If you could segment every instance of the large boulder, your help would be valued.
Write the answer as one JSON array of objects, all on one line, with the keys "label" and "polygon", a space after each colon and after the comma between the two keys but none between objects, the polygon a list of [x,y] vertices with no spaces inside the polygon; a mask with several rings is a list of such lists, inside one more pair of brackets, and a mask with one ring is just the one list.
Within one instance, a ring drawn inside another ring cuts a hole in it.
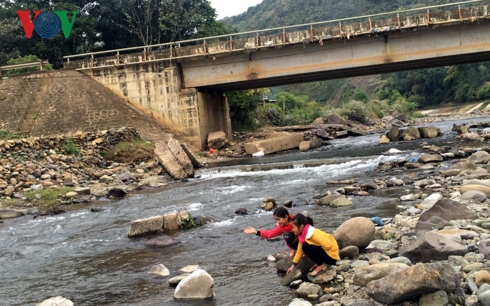
[{"label": "large boulder", "polygon": [[326,124],[332,124],[345,125],[346,123],[345,119],[342,118],[336,115],[332,114],[333,115],[329,115],[326,119]]},{"label": "large boulder", "polygon": [[210,299],[214,297],[213,287],[214,285],[214,280],[207,272],[202,269],[197,269],[192,273],[181,281],[180,282],[175,289],[174,298],[178,300],[189,300]]},{"label": "large boulder", "polygon": [[208,135],[208,141],[207,139],[208,144],[208,148],[220,149],[225,146],[228,142],[225,132],[221,131],[216,131],[218,132],[213,132]]},{"label": "large boulder", "polygon": [[486,164],[490,162],[490,155],[488,152],[484,151],[480,151],[476,152],[466,159],[468,160],[475,163],[476,164]]},{"label": "large boulder", "polygon": [[396,126],[395,126],[390,129],[390,130],[386,135],[389,139],[391,141],[397,141],[400,137],[400,131],[398,127]]},{"label": "large boulder", "polygon": [[166,171],[168,173],[175,179],[183,179],[195,176],[194,175],[194,170],[193,165],[191,161],[187,155],[178,141],[172,138],[168,142],[164,141],[160,141],[155,144],[154,154],[155,154]]},{"label": "large boulder", "polygon": [[458,134],[462,134],[469,133],[469,128],[465,125],[459,125],[453,124],[453,126],[451,130],[457,132]]},{"label": "large boulder", "polygon": [[470,191],[477,191],[483,193],[488,197],[490,197],[490,187],[482,185],[472,184],[468,184],[463,186],[460,188],[460,193],[463,194]]},{"label": "large boulder", "polygon": [[416,228],[417,230],[422,231],[436,229],[441,229],[445,226],[452,220],[471,219],[475,219],[477,216],[475,212],[460,203],[447,199],[442,199],[434,204],[431,208],[422,213],[417,223]]},{"label": "large boulder", "polygon": [[254,141],[249,143],[245,143],[245,149],[248,154],[253,154],[263,150],[265,154],[268,154],[291,149],[298,148],[300,144],[303,140],[303,133],[275,133],[268,138],[263,140]]},{"label": "large boulder", "polygon": [[322,199],[317,200],[316,203],[318,205],[331,205],[332,201],[333,201],[338,198],[342,197],[342,195],[340,194],[333,194],[320,198]]},{"label": "large boulder", "polygon": [[418,264],[402,271],[391,274],[383,278],[369,282],[366,287],[366,291],[369,296],[378,302],[389,305],[399,303],[408,300],[416,299],[425,294],[435,292],[442,290],[449,292],[454,291],[460,284],[460,280],[458,276],[450,265],[445,263],[433,263],[429,264]]},{"label": "large boulder", "polygon": [[190,214],[186,211],[182,212],[178,212],[166,214],[163,217],[163,228],[166,232],[179,230],[180,229],[189,224],[183,224],[186,223],[192,223]]},{"label": "large boulder", "polygon": [[400,263],[380,263],[374,265],[363,267],[356,268],[354,273],[353,280],[354,285],[360,286],[364,287],[368,283],[373,280],[380,279],[388,275],[399,272],[410,267],[406,264]]},{"label": "large boulder", "polygon": [[162,216],[158,216],[145,219],[140,219],[132,222],[130,228],[128,232],[128,237],[136,237],[156,233],[163,230],[164,220]]},{"label": "large boulder", "polygon": [[[432,260],[447,260],[449,256],[464,256],[468,251],[467,247],[462,242],[461,238],[458,236],[453,236],[441,235],[431,232],[426,232],[419,235],[416,240],[404,246],[400,251],[400,255],[408,258],[413,262],[428,262]],[[459,239],[459,243],[455,241]]]},{"label": "large boulder", "polygon": [[368,246],[374,239],[375,231],[375,227],[373,223],[370,219],[363,217],[357,217],[348,220],[341,225],[334,233],[334,237],[337,241],[340,249],[342,249],[348,246],[355,246],[362,249]]},{"label": "large boulder", "polygon": [[0,219],[6,219],[17,218],[22,216],[25,214],[21,211],[20,211],[9,209],[4,209],[0,210]]},{"label": "large boulder", "polygon": [[419,129],[420,135],[423,138],[436,138],[441,135],[441,131],[439,128],[433,127],[421,127],[417,129]]},{"label": "large boulder", "polygon": [[384,134],[383,133],[380,137],[380,138],[378,142],[380,144],[386,144],[390,143],[390,140],[388,136]]},{"label": "large boulder", "polygon": [[406,141],[415,140],[420,139],[421,137],[420,133],[418,128],[406,128],[408,129],[401,130],[401,138]]}]

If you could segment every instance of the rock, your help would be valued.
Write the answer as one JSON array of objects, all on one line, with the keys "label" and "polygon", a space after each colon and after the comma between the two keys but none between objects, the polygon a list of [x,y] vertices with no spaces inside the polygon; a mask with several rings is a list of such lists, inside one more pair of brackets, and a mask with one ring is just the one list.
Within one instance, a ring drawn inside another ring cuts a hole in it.
[{"label": "rock", "polygon": [[185,212],[176,213],[178,212],[166,214],[163,217],[163,230],[167,232],[170,231],[175,231],[180,229],[183,225],[183,220],[190,220],[191,218],[190,214],[188,212],[184,211]]},{"label": "rock", "polygon": [[480,269],[483,265],[482,263],[472,263],[474,264],[470,264],[466,266],[462,269],[464,272],[468,273],[474,270]]},{"label": "rock", "polygon": [[481,270],[476,273],[476,277],[475,282],[478,287],[482,286],[484,284],[490,284],[490,273],[486,270]]},{"label": "rock", "polygon": [[323,273],[314,277],[313,277],[310,275],[308,275],[308,280],[315,284],[323,285],[328,283],[335,279],[337,275],[337,271],[334,269],[331,268],[329,269]]},{"label": "rock", "polygon": [[214,297],[213,286],[214,286],[214,282],[211,276],[205,271],[201,269],[198,269],[185,278],[178,284],[173,297],[177,300],[198,299],[209,299]]},{"label": "rock", "polygon": [[428,262],[432,260],[446,260],[450,255],[463,256],[469,252],[465,245],[457,242],[445,235],[439,235],[432,232],[426,232],[419,235],[416,240],[402,247],[400,255],[408,258],[413,262]]},{"label": "rock", "polygon": [[168,269],[162,264],[158,264],[160,265],[153,266],[148,273],[154,274],[158,275],[162,277],[166,277],[170,275],[170,273]]},{"label": "rock", "polygon": [[418,128],[406,128],[408,129],[401,130],[401,138],[406,141],[416,140],[421,138],[421,136]]},{"label": "rock", "polygon": [[99,182],[102,183],[108,184],[113,182],[114,180],[114,178],[110,176],[106,175],[103,176],[99,178]]},{"label": "rock", "polygon": [[120,174],[116,176],[118,180],[122,181],[124,182],[129,181],[134,179],[134,174],[128,171],[125,172]]},{"label": "rock", "polygon": [[160,216],[155,217],[133,221],[128,232],[128,237],[133,237],[142,236],[150,234],[159,232],[163,229],[164,221],[164,217]]},{"label": "rock", "polygon": [[450,292],[454,291],[459,285],[459,278],[450,265],[443,263],[432,263],[430,264],[418,264],[402,271],[391,274],[383,278],[369,282],[366,286],[366,293],[372,298],[381,303],[390,305],[408,300],[415,299],[427,293],[442,290]]},{"label": "rock", "polygon": [[299,298],[296,298],[292,300],[292,302],[287,306],[311,306],[313,305],[309,302]]},{"label": "rock", "polygon": [[465,185],[460,188],[460,193],[463,194],[469,191],[478,191],[484,193],[488,198],[490,195],[490,187],[481,185],[471,184],[467,184],[469,185]]},{"label": "rock", "polygon": [[378,143],[381,144],[386,144],[390,143],[390,140],[388,136],[384,134],[382,135],[381,135],[379,140]]},{"label": "rock", "polygon": [[223,148],[228,142],[225,132],[221,131],[216,131],[218,132],[213,132],[208,135],[208,141],[207,139],[208,147],[208,148],[219,149]]},{"label": "rock", "polygon": [[296,295],[297,293],[299,297],[303,297],[306,298],[311,295],[316,294],[318,295],[319,294],[322,292],[322,288],[317,284],[310,283],[306,282],[307,283],[302,283],[298,289],[296,291]]},{"label": "rock", "polygon": [[459,125],[453,124],[452,131],[456,131],[459,134],[469,133],[469,129],[468,128],[465,124]]},{"label": "rock", "polygon": [[490,259],[490,240],[483,240],[479,242],[478,247],[479,253],[484,255],[485,259]]},{"label": "rock", "polygon": [[303,141],[303,133],[275,133],[269,138],[262,140],[254,141],[250,143],[245,143],[245,149],[248,154],[253,154],[260,151],[264,151],[266,155],[272,153],[291,149],[298,148],[300,143]]},{"label": "rock", "polygon": [[465,230],[455,229],[450,229],[446,230],[441,230],[436,232],[437,234],[442,235],[454,236],[458,236],[462,239],[473,239],[479,237],[479,234],[474,231]]},{"label": "rock", "polygon": [[248,215],[247,209],[245,208],[238,208],[237,210],[236,208],[235,214],[238,215]]},{"label": "rock", "polygon": [[90,187],[77,187],[79,188],[75,188],[74,191],[75,192],[79,195],[90,195],[91,191]]},{"label": "rock", "polygon": [[385,251],[391,248],[392,244],[392,242],[383,240],[373,240],[366,248],[366,250],[370,249],[374,249],[378,250]]},{"label": "rock", "polygon": [[154,152],[160,162],[167,172],[175,179],[183,179],[195,176],[192,163],[188,156],[184,151],[178,141],[174,139],[172,139],[167,142],[161,141],[156,143]]},{"label": "rock", "polygon": [[126,191],[120,188],[110,188],[108,191],[108,197],[116,198],[120,198],[125,196],[127,193]]},{"label": "rock", "polygon": [[331,205],[332,201],[333,201],[338,198],[342,197],[342,195],[338,194],[330,194],[332,195],[328,195],[320,199],[315,203],[318,205]]},{"label": "rock", "polygon": [[296,268],[293,271],[283,277],[281,281],[281,285],[284,286],[290,286],[290,284],[298,280],[301,280],[302,278],[302,274],[300,269]]},{"label": "rock", "polygon": [[441,155],[437,155],[431,154],[429,155],[422,155],[418,160],[419,162],[424,163],[436,162],[440,162],[444,161],[444,159]]},{"label": "rock", "polygon": [[459,203],[451,200],[446,199],[442,199],[434,204],[431,208],[426,211],[422,213],[416,225],[416,229],[420,231],[436,229],[442,229],[448,222],[452,220],[471,219],[475,219],[477,216],[474,211]]},{"label": "rock", "polygon": [[25,214],[21,211],[20,211],[9,209],[4,209],[0,210],[0,219],[6,219],[17,218],[22,216]]},{"label": "rock", "polygon": [[419,127],[420,136],[423,138],[436,138],[442,134],[440,129],[435,127]]},{"label": "rock", "polygon": [[354,273],[353,280],[353,285],[360,286],[364,287],[368,283],[373,280],[381,279],[386,276],[409,268],[409,266],[405,264],[401,263],[381,263],[373,265],[364,267],[356,268]]},{"label": "rock", "polygon": [[361,249],[367,247],[374,239],[375,227],[372,221],[367,218],[363,217],[357,217],[349,220],[343,223],[333,234],[338,243],[340,249],[353,245]]},{"label": "rock", "polygon": [[398,127],[397,126],[393,126],[387,134],[386,136],[388,137],[390,141],[397,141],[400,137],[400,132]]},{"label": "rock", "polygon": [[103,212],[104,210],[103,208],[99,208],[93,207],[89,210],[92,212],[96,213],[100,212]]},{"label": "rock", "polygon": [[181,275],[180,275],[170,278],[167,283],[171,287],[175,287],[184,279],[190,275],[190,273],[186,273]]},{"label": "rock", "polygon": [[67,299],[60,296],[56,296],[58,297],[53,297],[38,304],[35,306],[73,306],[74,304],[73,302]]},{"label": "rock", "polygon": [[78,196],[78,193],[76,192],[69,192],[65,194],[65,197],[68,198],[74,198]]},{"label": "rock", "polygon": [[353,204],[353,202],[346,197],[345,196],[341,196],[331,201],[330,206],[333,207],[340,207],[349,206]]},{"label": "rock", "polygon": [[327,116],[325,123],[327,124],[331,124],[346,125],[346,121],[342,118],[334,114]]},{"label": "rock", "polygon": [[449,303],[448,297],[446,292],[442,290],[440,290],[434,293],[429,293],[424,295],[420,297],[418,306],[431,306],[436,305],[443,306],[447,306]]},{"label": "rock", "polygon": [[359,254],[359,248],[355,246],[348,246],[339,251],[339,254],[340,258],[347,258],[345,257],[352,258],[357,258],[357,257]]},{"label": "rock", "polygon": [[490,155],[488,152],[484,151],[479,151],[474,153],[469,157],[466,159],[476,164],[486,164],[490,162]]},{"label": "rock", "polygon": [[484,284],[478,289],[477,293],[477,297],[479,302],[484,306],[490,306],[490,285],[486,284]]},{"label": "rock", "polygon": [[302,141],[299,146],[299,150],[302,152],[308,151],[311,148],[310,141]]},{"label": "rock", "polygon": [[467,191],[463,194],[461,195],[460,202],[462,204],[477,204],[485,202],[487,200],[487,196],[484,192],[476,191],[472,190],[474,191]]},{"label": "rock", "polygon": [[461,138],[466,141],[480,141],[481,139],[480,135],[478,133],[474,132],[471,132],[467,133],[461,134]]},{"label": "rock", "polygon": [[179,270],[182,272],[187,273],[191,273],[199,269],[199,266],[197,265],[189,265]]},{"label": "rock", "polygon": [[164,248],[172,246],[177,244],[181,242],[169,236],[163,236],[161,237],[155,238],[147,241],[145,242],[145,246],[149,247],[160,248]]},{"label": "rock", "polygon": [[412,262],[406,257],[402,256],[398,256],[398,257],[393,258],[385,261],[385,263],[401,263],[405,264],[409,266],[412,266]]}]

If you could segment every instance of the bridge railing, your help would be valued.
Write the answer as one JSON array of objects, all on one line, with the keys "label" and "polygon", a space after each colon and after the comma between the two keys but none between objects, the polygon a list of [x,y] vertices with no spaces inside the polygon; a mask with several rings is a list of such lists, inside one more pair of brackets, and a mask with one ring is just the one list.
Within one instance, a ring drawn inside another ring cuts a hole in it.
[{"label": "bridge railing", "polygon": [[349,39],[354,36],[386,33],[410,28],[466,21],[474,21],[480,18],[488,17],[488,0],[469,0],[471,1],[458,2],[390,12],[295,25],[200,38],[150,45],[64,56],[66,68],[71,67],[80,70],[119,66],[160,61],[170,61],[194,57],[213,56],[240,51],[247,51],[301,43],[305,44],[317,41],[321,44],[325,41],[338,38]]},{"label": "bridge railing", "polygon": [[0,66],[0,79],[2,76],[2,71],[6,71],[16,69],[28,68],[39,67],[41,72],[42,71],[43,71],[44,66],[49,64],[49,60],[38,60],[40,61],[29,62],[25,63],[8,65],[4,66]]}]

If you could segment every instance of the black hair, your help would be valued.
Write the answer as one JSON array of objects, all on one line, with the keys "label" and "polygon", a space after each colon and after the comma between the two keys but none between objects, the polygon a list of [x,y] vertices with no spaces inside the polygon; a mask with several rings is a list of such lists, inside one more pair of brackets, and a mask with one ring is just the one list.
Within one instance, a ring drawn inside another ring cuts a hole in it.
[{"label": "black hair", "polygon": [[288,211],[285,207],[279,207],[274,211],[273,216],[278,216],[276,217],[283,218],[288,217],[289,220],[289,215],[290,215]]},{"label": "black hair", "polygon": [[298,227],[302,226],[300,225],[305,225],[309,224],[313,226],[313,221],[311,217],[307,217],[302,214],[296,214],[292,219],[292,223],[293,223]]}]

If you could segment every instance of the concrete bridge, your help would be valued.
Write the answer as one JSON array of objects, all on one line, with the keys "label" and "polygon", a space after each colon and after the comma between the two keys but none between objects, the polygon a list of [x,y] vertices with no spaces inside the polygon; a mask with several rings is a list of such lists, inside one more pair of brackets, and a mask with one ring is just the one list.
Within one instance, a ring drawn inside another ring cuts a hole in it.
[{"label": "concrete bridge", "polygon": [[190,142],[203,150],[206,145],[206,138],[209,133],[222,129],[231,140],[231,127],[228,103],[224,93],[229,91],[382,73],[490,60],[490,16],[485,1],[474,0],[448,5],[443,5],[287,27],[248,32],[149,46],[91,53],[66,57],[65,68],[76,69],[89,75],[99,82],[185,137]]}]

